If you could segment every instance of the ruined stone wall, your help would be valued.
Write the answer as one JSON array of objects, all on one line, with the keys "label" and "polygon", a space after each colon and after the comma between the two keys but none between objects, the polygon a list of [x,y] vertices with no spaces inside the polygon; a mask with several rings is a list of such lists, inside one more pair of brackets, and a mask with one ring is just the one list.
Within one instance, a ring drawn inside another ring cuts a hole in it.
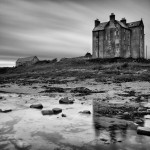
[{"label": "ruined stone wall", "polygon": [[140,32],[139,27],[133,27],[135,28],[130,28],[131,30],[131,54],[132,58],[139,58],[140,56]]},{"label": "ruined stone wall", "polygon": [[121,51],[120,53],[121,46],[120,41],[121,43],[121,28],[119,24],[116,24],[115,38],[115,57],[120,57]]},{"label": "ruined stone wall", "polygon": [[144,58],[144,26],[140,26],[142,27],[139,27],[140,37],[140,58]]},{"label": "ruined stone wall", "polygon": [[131,52],[130,54],[131,50],[131,44],[130,46],[131,43],[130,36],[131,38],[130,33],[131,35],[131,31],[127,29],[123,28],[121,28],[121,53],[120,57],[127,58],[131,56]]},{"label": "ruined stone wall", "polygon": [[104,31],[102,30],[103,31],[99,31],[99,58],[104,58]]},{"label": "ruined stone wall", "polygon": [[95,32],[93,32],[93,58],[98,58],[99,56],[99,51],[98,53],[99,49],[99,32],[97,31]]},{"label": "ruined stone wall", "polygon": [[104,48],[105,49],[104,52],[104,58],[114,58],[115,54],[115,28],[106,28],[105,33]]}]

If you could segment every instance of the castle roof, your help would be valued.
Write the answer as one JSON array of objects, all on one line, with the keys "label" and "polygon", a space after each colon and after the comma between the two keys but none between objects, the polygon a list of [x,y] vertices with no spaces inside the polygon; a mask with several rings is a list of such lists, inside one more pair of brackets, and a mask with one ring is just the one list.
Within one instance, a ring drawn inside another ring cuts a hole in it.
[{"label": "castle roof", "polygon": [[104,30],[106,25],[108,22],[105,22],[101,23],[96,27],[93,29],[93,31]]},{"label": "castle roof", "polygon": [[[116,20],[115,21],[122,27],[127,29],[131,29],[130,28],[139,26],[141,22],[141,19],[140,21],[130,22],[132,23],[127,23],[126,26],[123,22]],[[94,27],[93,31],[97,31],[104,30],[107,23],[109,23],[109,21],[107,22],[100,23],[97,27]]]},{"label": "castle roof", "polygon": [[133,22],[127,23],[127,25],[129,28],[132,27],[136,27],[140,25],[141,21],[135,21],[137,22]]},{"label": "castle roof", "polygon": [[35,56],[31,56],[33,57],[20,58],[16,61],[19,62],[26,62],[31,61],[35,58],[39,59]]}]

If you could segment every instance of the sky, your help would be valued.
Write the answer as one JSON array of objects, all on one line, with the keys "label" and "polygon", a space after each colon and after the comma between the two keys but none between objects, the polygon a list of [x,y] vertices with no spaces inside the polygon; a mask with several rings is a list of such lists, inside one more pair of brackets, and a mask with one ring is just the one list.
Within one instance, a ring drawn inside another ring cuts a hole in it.
[{"label": "sky", "polygon": [[36,56],[40,59],[50,59],[57,58],[70,57],[83,56],[87,52],[92,52],[92,31],[94,27],[94,20],[98,18],[102,22],[109,21],[109,15],[114,12],[116,16],[116,20],[121,20],[124,16],[127,20],[127,22],[139,21],[142,17],[145,27],[145,45],[147,45],[148,51],[148,56],[150,59],[150,18],[149,20],[150,12],[150,0],[0,0],[0,67],[14,66],[17,59],[21,57]]}]

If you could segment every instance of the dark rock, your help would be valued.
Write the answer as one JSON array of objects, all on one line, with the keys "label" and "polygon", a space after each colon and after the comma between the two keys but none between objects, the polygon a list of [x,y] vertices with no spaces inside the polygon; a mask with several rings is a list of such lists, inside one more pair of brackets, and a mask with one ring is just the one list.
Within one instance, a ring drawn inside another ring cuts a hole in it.
[{"label": "dark rock", "polygon": [[52,110],[43,110],[40,112],[44,115],[50,115],[54,114]]},{"label": "dark rock", "polygon": [[145,122],[141,119],[136,119],[134,122],[137,124],[143,124]]},{"label": "dark rock", "polygon": [[72,88],[71,93],[84,93],[88,94],[92,93],[92,90],[89,89],[84,87],[77,87],[73,89]]},{"label": "dark rock", "polygon": [[126,119],[130,119],[130,113],[126,112],[123,113],[123,118]]},{"label": "dark rock", "polygon": [[43,107],[43,105],[41,104],[33,104],[29,107],[31,108],[42,109]]},{"label": "dark rock", "polygon": [[48,88],[44,91],[41,92],[52,93],[56,93],[54,92],[60,93],[64,93],[66,91],[62,88],[58,87],[46,87]]},{"label": "dark rock", "polygon": [[137,130],[137,134],[146,135],[150,136],[150,128],[146,127],[138,127]]},{"label": "dark rock", "polygon": [[143,107],[139,107],[138,110],[139,111],[147,111],[147,109]]},{"label": "dark rock", "polygon": [[78,113],[86,114],[90,114],[92,113],[88,110],[83,110],[85,111],[81,111]]},{"label": "dark rock", "polygon": [[62,112],[62,109],[60,108],[53,108],[52,110],[54,114],[58,114]]},{"label": "dark rock", "polygon": [[62,117],[66,117],[66,114],[62,114]]},{"label": "dark rock", "polygon": [[61,98],[59,101],[60,104],[73,104],[74,102],[74,100],[71,100],[67,97],[63,97],[65,98]]},{"label": "dark rock", "polygon": [[111,142],[109,141],[105,141],[104,144],[111,144]]},{"label": "dark rock", "polygon": [[120,139],[115,140],[118,142],[122,142],[122,139],[118,138]]},{"label": "dark rock", "polygon": [[146,111],[134,111],[133,114],[137,116],[142,116],[150,114],[150,112]]},{"label": "dark rock", "polygon": [[5,110],[0,109],[0,112],[5,113],[11,112],[13,110],[11,109],[3,109]]}]

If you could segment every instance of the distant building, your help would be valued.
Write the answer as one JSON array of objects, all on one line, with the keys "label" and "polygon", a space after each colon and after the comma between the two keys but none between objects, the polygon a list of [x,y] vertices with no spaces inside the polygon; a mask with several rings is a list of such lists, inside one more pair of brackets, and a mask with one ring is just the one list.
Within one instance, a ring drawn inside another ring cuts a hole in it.
[{"label": "distant building", "polygon": [[38,62],[40,60],[35,56],[32,57],[20,58],[16,61],[16,65],[17,67],[20,66],[29,66],[34,64]]},{"label": "distant building", "polygon": [[115,20],[115,16],[113,13],[110,15],[110,19],[108,22],[104,22],[102,23],[98,20],[99,19],[95,20],[95,26],[93,30],[93,55],[92,53],[93,58],[112,58],[117,57],[130,58],[128,57],[137,58],[144,58],[144,25],[142,19],[139,21],[128,23],[127,22],[125,18],[119,21]]},{"label": "distant building", "polygon": [[91,53],[87,52],[84,57],[89,59],[93,57],[92,56]]}]

